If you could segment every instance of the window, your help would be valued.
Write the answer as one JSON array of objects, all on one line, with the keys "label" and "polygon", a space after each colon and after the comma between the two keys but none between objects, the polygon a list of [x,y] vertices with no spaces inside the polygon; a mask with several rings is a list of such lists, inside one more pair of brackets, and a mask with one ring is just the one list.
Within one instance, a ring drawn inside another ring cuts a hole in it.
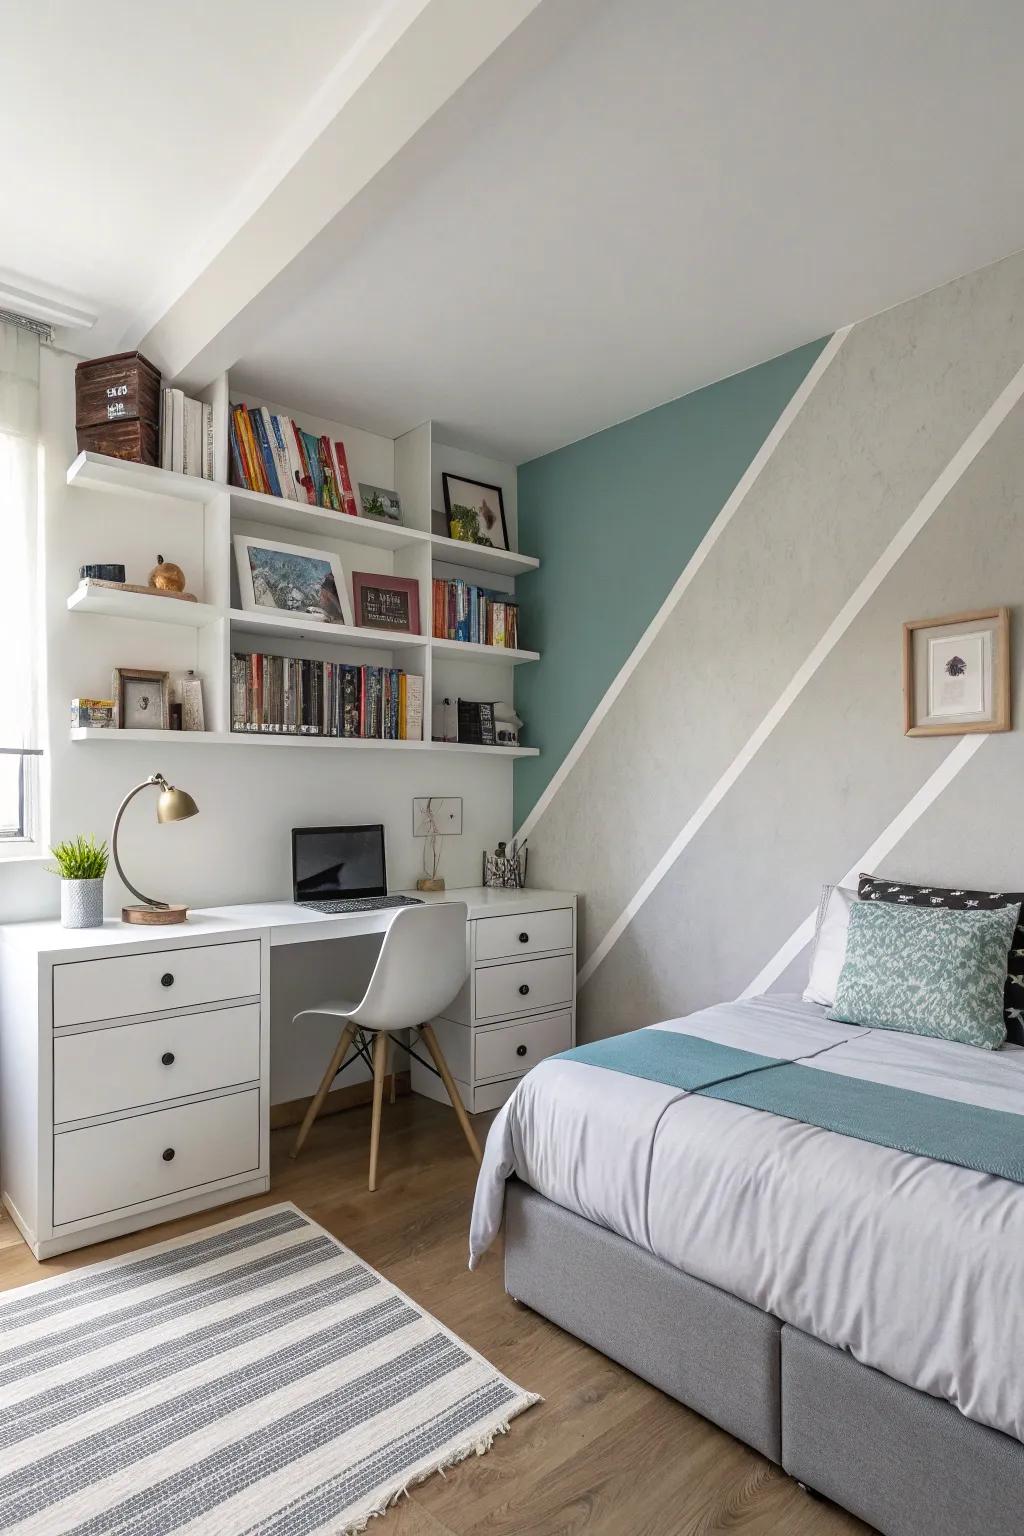
[{"label": "window", "polygon": [[38,679],[41,671],[37,555],[38,483],[38,402],[39,338],[29,329],[0,319],[0,854],[24,851],[39,835]]}]

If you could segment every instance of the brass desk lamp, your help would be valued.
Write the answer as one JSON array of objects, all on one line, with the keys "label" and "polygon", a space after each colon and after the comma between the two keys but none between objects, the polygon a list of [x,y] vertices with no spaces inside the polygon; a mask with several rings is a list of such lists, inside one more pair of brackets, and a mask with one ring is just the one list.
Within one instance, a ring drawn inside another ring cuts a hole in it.
[{"label": "brass desk lamp", "polygon": [[122,910],[122,920],[127,923],[146,924],[176,924],[186,921],[187,908],[182,905],[169,904],[146,896],[129,881],[123,870],[118,853],[118,832],[123,815],[130,801],[143,790],[151,786],[158,787],[160,791],[157,804],[157,820],[160,824],[183,820],[198,814],[198,808],[194,800],[188,793],[169,784],[162,774],[156,773],[132,789],[121,803],[114,822],[111,840],[111,853],[116,870],[126,887],[138,898],[141,905],[126,906]]}]

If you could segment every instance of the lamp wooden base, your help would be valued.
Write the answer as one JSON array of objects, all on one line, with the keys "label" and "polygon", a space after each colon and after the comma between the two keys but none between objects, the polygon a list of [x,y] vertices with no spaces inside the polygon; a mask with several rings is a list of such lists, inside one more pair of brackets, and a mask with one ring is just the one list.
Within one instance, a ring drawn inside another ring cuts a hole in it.
[{"label": "lamp wooden base", "polygon": [[164,908],[157,908],[144,905],[135,905],[122,908],[122,921],[126,923],[146,925],[170,925],[184,923],[187,917],[187,906],[171,905]]}]

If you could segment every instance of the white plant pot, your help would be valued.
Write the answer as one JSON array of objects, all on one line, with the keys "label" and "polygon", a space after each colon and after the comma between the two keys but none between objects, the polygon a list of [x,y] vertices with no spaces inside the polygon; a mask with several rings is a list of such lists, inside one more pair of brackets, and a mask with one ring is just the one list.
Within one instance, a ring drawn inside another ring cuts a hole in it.
[{"label": "white plant pot", "polygon": [[69,930],[103,926],[103,878],[77,880],[61,879],[61,925]]}]

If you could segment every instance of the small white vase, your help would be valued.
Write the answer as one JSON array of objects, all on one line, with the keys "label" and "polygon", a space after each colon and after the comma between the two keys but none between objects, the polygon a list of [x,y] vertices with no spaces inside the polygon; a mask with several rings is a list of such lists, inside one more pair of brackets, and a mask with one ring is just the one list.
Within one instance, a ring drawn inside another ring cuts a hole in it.
[{"label": "small white vase", "polygon": [[61,880],[61,925],[68,930],[103,926],[103,878],[93,879]]}]

